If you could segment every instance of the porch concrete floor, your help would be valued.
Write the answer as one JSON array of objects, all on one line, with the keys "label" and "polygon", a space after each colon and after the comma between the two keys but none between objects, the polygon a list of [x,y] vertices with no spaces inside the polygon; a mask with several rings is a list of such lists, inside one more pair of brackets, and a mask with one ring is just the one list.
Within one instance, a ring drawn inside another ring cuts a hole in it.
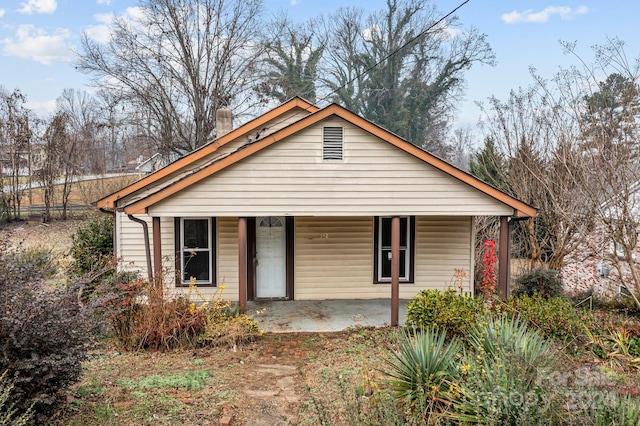
[{"label": "porch concrete floor", "polygon": [[[309,301],[259,301],[247,302],[247,314],[252,315],[258,322],[260,328],[266,332],[332,332],[341,331],[350,327],[369,326],[378,327],[389,326],[391,318],[391,301],[387,299],[375,299],[373,300],[331,300]],[[409,300],[400,300],[399,311],[399,325],[404,325],[406,318],[406,306]]]}]

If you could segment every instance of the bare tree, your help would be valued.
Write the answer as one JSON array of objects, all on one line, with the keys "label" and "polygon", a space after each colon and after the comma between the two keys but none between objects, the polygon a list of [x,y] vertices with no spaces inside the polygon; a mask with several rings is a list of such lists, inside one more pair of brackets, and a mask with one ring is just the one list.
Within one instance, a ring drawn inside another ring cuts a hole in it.
[{"label": "bare tree", "polygon": [[82,141],[71,146],[65,144],[64,149],[69,150],[62,159],[74,162],[74,170],[90,173],[104,173],[106,169],[106,158],[109,154],[106,149],[104,135],[100,135],[100,125],[102,121],[102,111],[96,98],[85,91],[73,89],[64,89],[56,104],[58,114],[64,115],[68,135]]},{"label": "bare tree", "polygon": [[2,203],[6,209],[8,220],[20,220],[21,203],[27,183],[23,178],[28,178],[28,174],[24,170],[28,170],[31,159],[30,144],[32,136],[31,123],[32,119],[30,110],[25,107],[26,97],[17,89],[9,94],[0,86],[0,155],[4,164],[0,172],[0,189],[2,197]]},{"label": "bare tree", "polygon": [[78,65],[80,69],[95,76],[95,83],[106,90],[114,91],[136,109],[144,111],[150,121],[149,137],[153,139],[158,150],[164,154],[188,152],[202,145],[215,135],[215,113],[217,109],[231,107],[237,116],[252,106],[253,89],[257,84],[256,69],[260,51],[257,41],[262,26],[259,20],[262,5],[260,0],[140,0],[141,16],[136,18],[116,17],[113,22],[109,41],[104,45],[84,35]]},{"label": "bare tree", "polygon": [[516,247],[522,256],[530,259],[530,269],[540,266],[557,269],[561,266],[565,256],[576,248],[584,239],[593,222],[592,207],[582,193],[586,170],[579,158],[576,142],[576,130],[573,120],[567,116],[542,79],[538,79],[538,85],[512,92],[505,103],[492,96],[489,101],[489,108],[482,107],[489,118],[481,125],[489,141],[496,146],[500,156],[504,159],[504,167],[496,167],[492,164],[480,165],[482,170],[492,170],[492,184],[539,208],[541,212],[537,218],[518,223],[515,232],[520,247]]},{"label": "bare tree", "polygon": [[640,59],[630,60],[626,55],[624,43],[618,39],[608,39],[604,45],[594,46],[595,60],[591,63],[584,60],[578,52],[575,44],[565,43],[565,49],[578,59],[579,65],[562,71],[555,77],[555,82],[564,95],[564,111],[570,114],[579,129],[579,153],[584,167],[589,173],[583,188],[584,197],[588,199],[609,244],[605,241],[606,261],[613,265],[616,271],[617,279],[626,286],[637,306],[640,307],[640,266],[637,259],[638,235],[640,228],[640,160],[638,144],[640,140]]},{"label": "bare tree", "polygon": [[435,25],[442,15],[430,0],[387,0],[385,10],[366,14],[362,9],[341,9],[327,20],[327,34],[331,35],[326,54],[327,61],[323,81],[335,95],[335,99],[346,107],[414,143],[444,157],[448,154],[445,139],[457,102],[463,94],[465,72],[474,64],[494,64],[495,57],[484,35],[473,29],[461,31],[456,16]]},{"label": "bare tree", "polygon": [[68,117],[63,113],[58,113],[53,116],[49,122],[42,138],[44,145],[44,153],[45,157],[38,175],[43,192],[44,210],[43,218],[44,222],[48,222],[52,219],[51,210],[55,205],[55,189],[57,180],[60,173],[60,166],[64,141],[68,138],[67,129],[67,125]]},{"label": "bare tree", "polygon": [[450,150],[449,159],[452,164],[465,171],[469,171],[470,168],[471,154],[473,150],[474,139],[472,130],[468,127],[454,129],[450,145]]},{"label": "bare tree", "polygon": [[638,145],[640,135],[640,58],[630,61],[626,55],[623,41],[609,38],[604,45],[594,46],[595,60],[591,63],[584,60],[578,52],[575,44],[563,43],[565,50],[577,59],[577,65],[563,69],[548,81],[531,71],[536,84],[528,89],[512,92],[508,101],[503,103],[492,97],[489,109],[484,109],[490,117],[483,127],[504,158],[506,165],[498,176],[506,184],[506,190],[540,208],[539,219],[527,221],[518,231],[525,241],[526,254],[531,260],[531,266],[544,265],[554,269],[563,265],[563,259],[596,231],[605,237],[605,258],[616,270],[615,278],[627,286],[634,301],[640,307],[640,266],[636,257],[640,224],[640,159]]},{"label": "bare tree", "polygon": [[264,52],[262,79],[258,87],[258,92],[268,99],[274,99],[281,103],[295,96],[299,96],[313,103],[316,103],[316,86],[319,80],[318,71],[326,46],[326,35],[319,34],[319,27],[317,22],[312,21],[302,24],[295,24],[285,17],[277,19],[269,25],[263,42]]}]

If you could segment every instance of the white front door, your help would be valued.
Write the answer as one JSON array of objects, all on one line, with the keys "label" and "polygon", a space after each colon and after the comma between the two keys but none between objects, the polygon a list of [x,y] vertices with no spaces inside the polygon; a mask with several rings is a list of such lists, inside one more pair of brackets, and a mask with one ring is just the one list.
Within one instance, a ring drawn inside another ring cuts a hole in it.
[{"label": "white front door", "polygon": [[257,217],[256,222],[256,257],[257,261],[256,272],[256,298],[282,298],[286,297],[286,252],[285,217]]}]

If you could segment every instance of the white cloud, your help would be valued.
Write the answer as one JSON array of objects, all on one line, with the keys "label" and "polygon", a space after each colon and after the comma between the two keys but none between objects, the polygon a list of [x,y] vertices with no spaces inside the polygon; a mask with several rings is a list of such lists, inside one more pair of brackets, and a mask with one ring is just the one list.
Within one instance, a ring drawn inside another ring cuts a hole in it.
[{"label": "white cloud", "polygon": [[94,19],[100,23],[100,25],[90,26],[85,29],[86,34],[92,39],[98,42],[103,43],[108,42],[110,34],[110,25],[114,19],[114,15],[110,13],[103,13],[94,15]]},{"label": "white cloud", "polygon": [[449,26],[449,22],[445,21],[442,21],[432,29],[435,33],[439,35],[440,38],[445,39],[453,39],[458,37],[462,34],[461,30],[457,28],[453,28]]},{"label": "white cloud", "polygon": [[365,41],[372,41],[380,32],[380,28],[376,23],[372,26],[364,29],[362,33],[362,36]]},{"label": "white cloud", "polygon": [[97,0],[97,4],[102,5],[109,5],[111,4],[111,0]]},{"label": "white cloud", "polygon": [[101,14],[96,14],[94,15],[94,19],[102,24],[110,25],[113,22],[114,16],[112,13],[103,13]]},{"label": "white cloud", "polygon": [[0,9],[0,17],[1,19],[4,15],[6,11],[5,9]]},{"label": "white cloud", "polygon": [[141,21],[143,20],[145,15],[144,13],[144,9],[141,7],[128,7],[126,10],[125,15],[128,17],[133,19],[137,21]]},{"label": "white cloud", "polygon": [[18,12],[28,14],[38,13],[49,14],[53,13],[57,8],[57,4],[56,0],[29,0],[21,3],[22,8],[18,10]]},{"label": "white cloud", "polygon": [[301,0],[290,0],[290,5],[293,6],[294,6],[300,3]]},{"label": "white cloud", "polygon": [[42,29],[31,25],[20,25],[17,30],[14,38],[7,38],[0,40],[0,44],[3,45],[3,53],[8,56],[13,56],[25,59],[31,59],[46,65],[49,65],[55,62],[69,62],[73,60],[73,55],[71,49],[64,43],[70,36],[69,30],[61,29],[49,34]]},{"label": "white cloud", "polygon": [[553,15],[558,15],[563,20],[569,20],[578,15],[588,14],[589,10],[588,6],[580,6],[574,9],[567,6],[549,6],[538,12],[531,9],[520,12],[514,11],[507,13],[501,15],[501,19],[508,24],[525,23],[547,23]]},{"label": "white cloud", "polygon": [[56,100],[50,100],[48,101],[30,101],[26,102],[25,106],[33,111],[37,116],[42,117],[46,117],[54,114],[57,106]]}]

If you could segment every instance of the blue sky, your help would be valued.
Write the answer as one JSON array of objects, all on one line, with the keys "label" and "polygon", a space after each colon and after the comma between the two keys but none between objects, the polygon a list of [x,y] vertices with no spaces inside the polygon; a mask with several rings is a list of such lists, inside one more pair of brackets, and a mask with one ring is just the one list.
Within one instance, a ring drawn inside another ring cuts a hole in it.
[{"label": "blue sky", "polygon": [[[640,57],[640,32],[636,22],[640,14],[640,2],[624,1],[513,0],[507,1],[471,0],[456,13],[464,27],[474,26],[487,35],[489,42],[496,53],[498,65],[494,67],[482,66],[472,69],[467,75],[467,96],[460,108],[458,125],[473,125],[481,114],[473,101],[482,101],[492,95],[505,100],[510,90],[532,83],[528,67],[533,66],[545,77],[550,77],[562,66],[566,67],[576,62],[575,58],[563,54],[559,40],[578,42],[579,49],[589,61],[592,57],[589,46],[605,43],[607,37],[618,37],[627,43],[627,55],[633,58]],[[113,14],[135,13],[136,0],[3,0],[0,4],[0,85],[7,90],[18,88],[27,95],[30,107],[41,115],[51,112],[57,98],[64,88],[87,89],[88,77],[74,69],[74,48],[78,47],[82,32],[87,31],[97,38],[105,35],[105,25]],[[322,13],[329,14],[343,6],[357,6],[377,10],[384,6],[385,0],[265,0],[266,13],[276,14],[284,11],[295,20],[302,21]],[[458,6],[463,0],[435,0],[436,7],[444,13]]]}]

